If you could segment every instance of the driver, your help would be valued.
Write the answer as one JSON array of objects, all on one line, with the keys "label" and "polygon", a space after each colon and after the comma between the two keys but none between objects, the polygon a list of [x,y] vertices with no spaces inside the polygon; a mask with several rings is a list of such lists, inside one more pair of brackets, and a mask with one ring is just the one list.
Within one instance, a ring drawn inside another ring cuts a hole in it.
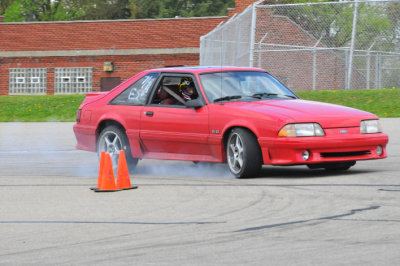
[{"label": "driver", "polygon": [[194,99],[195,90],[193,81],[190,80],[186,78],[183,78],[179,86],[179,91],[184,99],[187,101]]}]

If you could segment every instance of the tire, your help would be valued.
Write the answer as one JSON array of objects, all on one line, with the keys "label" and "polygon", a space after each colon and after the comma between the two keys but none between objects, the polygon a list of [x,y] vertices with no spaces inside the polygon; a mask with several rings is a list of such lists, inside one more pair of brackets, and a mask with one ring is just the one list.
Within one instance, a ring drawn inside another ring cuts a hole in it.
[{"label": "tire", "polygon": [[311,164],[306,166],[311,169],[320,169],[322,168],[326,170],[327,171],[345,171],[356,164],[356,161],[348,161],[346,162],[329,163],[317,164]]},{"label": "tire", "polygon": [[132,157],[129,142],[126,136],[125,132],[116,126],[109,126],[102,130],[99,136],[97,144],[97,153],[100,158],[100,152],[105,151],[110,154],[114,169],[118,166],[119,151],[123,149],[125,153],[129,171],[132,172],[138,163],[138,159]]},{"label": "tire", "polygon": [[240,128],[234,128],[231,132],[228,138],[226,149],[227,162],[230,170],[237,178],[247,178],[256,176],[259,172],[261,168],[262,164],[262,157],[260,148],[257,140],[255,136],[250,132],[244,129]]}]

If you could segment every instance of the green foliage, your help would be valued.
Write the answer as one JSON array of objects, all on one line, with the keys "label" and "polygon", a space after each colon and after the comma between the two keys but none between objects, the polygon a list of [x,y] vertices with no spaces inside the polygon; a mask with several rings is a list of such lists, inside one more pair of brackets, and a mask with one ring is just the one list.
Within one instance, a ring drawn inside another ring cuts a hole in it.
[{"label": "green foliage", "polygon": [[9,6],[11,6],[14,1],[15,0],[1,0],[0,3],[0,16],[2,16],[5,12]]},{"label": "green foliage", "polygon": [[7,22],[35,21],[49,21],[72,20],[81,17],[82,11],[79,7],[78,3],[74,0],[61,0],[57,1],[47,0],[16,0],[11,2],[11,5],[9,5],[4,14],[5,20]]},{"label": "green foliage", "polygon": [[232,0],[150,0],[110,0],[106,1],[102,0],[1,0],[0,5],[0,14],[4,14],[5,22],[38,21],[80,20],[123,19],[135,18],[139,19],[148,18],[171,18],[176,16],[187,17],[213,16],[226,15],[228,7],[234,7],[236,1]]},{"label": "green foliage", "polygon": [[7,22],[20,22],[24,21],[24,17],[22,16],[21,15],[20,5],[19,1],[16,1],[6,9],[4,15],[4,21]]},{"label": "green foliage", "polygon": [[131,0],[111,0],[107,1],[101,0],[82,0],[84,1],[79,1],[79,5],[83,11],[82,16],[78,19],[90,20],[111,19],[109,20],[116,19],[130,19],[132,14],[131,9]]},{"label": "green foliage", "polygon": [[232,0],[160,0],[155,0],[150,2],[146,0],[131,0],[132,18],[169,18],[178,16],[183,17],[193,17],[210,16],[227,15],[227,8],[234,7],[236,1]]},{"label": "green foliage", "polygon": [[389,21],[390,21],[391,26],[389,30],[387,30],[385,35],[388,40],[389,41],[385,43],[389,43],[389,47],[386,47],[385,51],[391,51],[395,50],[395,48],[393,44],[397,42],[397,44],[400,42],[398,37],[400,33],[400,2],[390,2],[387,7],[386,9],[386,13]]},{"label": "green foliage", "polygon": [[[379,6],[360,4],[358,14],[359,14],[357,24],[357,34],[356,38],[357,40],[356,44],[356,49],[367,49],[373,44],[381,38],[385,36],[387,32],[391,29],[391,24],[386,15],[384,10]],[[387,41],[384,42],[387,43]]]},{"label": "green foliage", "polygon": [[[330,5],[323,4],[319,5],[305,5],[293,7],[280,7],[275,10],[275,14],[283,15],[288,17],[314,36],[317,40],[322,37],[321,42],[328,47],[337,47],[348,46],[351,39],[355,6],[354,4],[334,4]],[[358,11],[356,43],[356,49],[367,49],[373,44],[378,47],[379,40],[385,40],[386,44],[388,36],[393,35],[393,29],[399,29],[399,25],[394,25],[393,20],[398,18],[398,13],[394,13],[390,16],[387,15],[390,11],[385,9],[382,4],[362,3],[358,5]],[[278,2],[289,3],[326,2],[337,2],[328,0],[300,0],[288,1],[282,0]],[[270,3],[279,1],[267,0]],[[400,7],[396,11],[400,11]],[[397,19],[394,23],[398,23]],[[392,17],[392,24],[390,19]]]}]

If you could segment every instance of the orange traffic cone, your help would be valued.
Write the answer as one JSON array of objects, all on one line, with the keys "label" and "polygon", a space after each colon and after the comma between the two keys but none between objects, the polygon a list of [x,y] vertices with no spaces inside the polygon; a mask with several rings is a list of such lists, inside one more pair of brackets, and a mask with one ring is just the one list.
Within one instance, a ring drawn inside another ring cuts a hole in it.
[{"label": "orange traffic cone", "polygon": [[116,188],[115,179],[110,154],[106,153],[105,154],[104,164],[103,167],[100,166],[102,169],[102,173],[98,176],[102,179],[99,182],[98,187],[93,191],[98,192],[111,192],[120,190]]},{"label": "orange traffic cone", "polygon": [[119,158],[117,174],[117,183],[116,185],[118,189],[126,190],[130,189],[134,189],[138,187],[136,186],[131,186],[129,172],[127,165],[125,154],[124,150],[121,150],[119,154]]},{"label": "orange traffic cone", "polygon": [[105,151],[102,151],[100,155],[100,163],[98,177],[97,187],[92,187],[89,189],[93,190],[98,189],[101,185],[102,180],[103,176],[104,167],[105,159]]}]

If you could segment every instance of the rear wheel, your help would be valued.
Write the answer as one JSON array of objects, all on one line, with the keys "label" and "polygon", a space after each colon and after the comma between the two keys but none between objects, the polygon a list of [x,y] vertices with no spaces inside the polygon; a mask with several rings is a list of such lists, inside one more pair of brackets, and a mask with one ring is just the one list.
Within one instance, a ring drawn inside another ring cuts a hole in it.
[{"label": "rear wheel", "polygon": [[127,162],[129,171],[132,171],[136,166],[138,162],[138,159],[132,157],[129,142],[123,130],[116,126],[109,126],[102,130],[99,136],[97,146],[97,152],[99,156],[102,151],[109,153],[112,160],[113,166],[114,168],[118,166],[118,160],[120,151],[124,150],[126,157]]},{"label": "rear wheel", "polygon": [[260,148],[258,142],[256,138],[253,134],[246,130],[241,128],[233,129],[228,138],[226,149],[227,160],[230,171],[238,178],[246,178],[255,176],[259,173],[262,163],[262,157]]}]

